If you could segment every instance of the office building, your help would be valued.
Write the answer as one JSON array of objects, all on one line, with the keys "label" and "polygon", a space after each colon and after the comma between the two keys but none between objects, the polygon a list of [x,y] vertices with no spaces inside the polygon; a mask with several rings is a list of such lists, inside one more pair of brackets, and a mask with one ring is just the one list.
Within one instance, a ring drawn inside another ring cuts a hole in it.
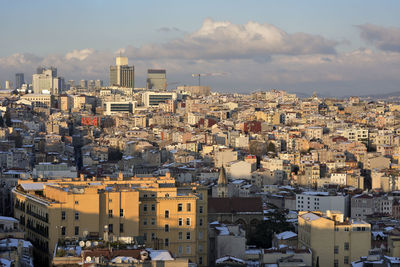
[{"label": "office building", "polygon": [[18,73],[16,74],[15,89],[20,89],[25,82],[24,79],[24,73]]},{"label": "office building", "polygon": [[104,103],[104,115],[113,115],[118,114],[129,113],[131,114],[135,112],[136,101],[110,101]]},{"label": "office building", "polygon": [[14,217],[20,220],[22,226],[27,233],[27,238],[33,242],[38,254],[42,253],[41,266],[45,266],[50,260],[47,255],[53,255],[55,246],[59,239],[67,239],[72,240],[90,236],[94,238],[102,238],[111,242],[130,237],[143,240],[148,248],[168,250],[179,258],[187,258],[201,266],[207,266],[207,188],[196,185],[176,187],[174,178],[170,177],[169,173],[160,177],[140,177],[124,178],[121,172],[117,179],[113,180],[107,177],[102,180],[97,180],[93,178],[84,179],[83,175],[79,178],[66,178],[59,180],[40,181],[26,180],[19,180],[19,185],[13,190],[14,200]]},{"label": "office building", "polygon": [[95,83],[95,88],[97,89],[101,89],[99,88],[103,87],[103,81],[101,80],[96,80]]},{"label": "office building", "polygon": [[134,66],[128,66],[128,58],[126,57],[121,57],[121,56],[116,58],[116,65],[114,66],[110,66],[110,86],[119,86],[123,87],[134,88]]},{"label": "office building", "polygon": [[53,67],[51,67],[48,69],[41,67],[40,67],[36,70],[38,71],[42,70],[42,73],[33,74],[32,82],[33,88],[33,92],[36,94],[50,94],[57,95],[61,93],[64,89],[64,78],[60,77],[57,77],[57,69]]},{"label": "office building", "polygon": [[80,87],[83,88],[88,88],[88,84],[87,80],[81,80],[80,83]]},{"label": "office building", "polygon": [[161,90],[165,91],[167,86],[166,74],[166,70],[164,69],[149,69],[147,73],[147,89],[150,90]]},{"label": "office building", "polygon": [[10,90],[13,89],[13,85],[12,81],[6,80],[5,83],[5,88],[6,90]]},{"label": "office building", "polygon": [[176,100],[177,98],[177,94],[174,92],[145,92],[142,96],[142,101],[146,107],[157,106],[162,103],[166,103],[167,100]]},{"label": "office building", "polygon": [[357,260],[362,256],[368,255],[371,245],[371,225],[363,221],[356,221],[345,219],[344,215],[340,212],[328,211],[325,214],[319,211],[309,212],[304,212],[300,211],[298,215],[298,247],[311,249],[313,260],[313,266],[333,266],[338,267],[347,266],[351,266],[351,262]]}]

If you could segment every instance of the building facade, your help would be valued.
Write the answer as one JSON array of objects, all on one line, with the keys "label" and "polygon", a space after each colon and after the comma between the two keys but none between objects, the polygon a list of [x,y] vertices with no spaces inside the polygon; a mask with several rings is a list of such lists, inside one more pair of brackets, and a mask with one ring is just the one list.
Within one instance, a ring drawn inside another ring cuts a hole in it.
[{"label": "building facade", "polygon": [[124,179],[121,173],[116,180],[105,179],[100,181],[92,179],[77,178],[73,179],[52,180],[48,182],[28,180],[23,181],[13,190],[14,198],[14,217],[19,219],[27,234],[27,238],[34,244],[37,254],[42,261],[40,266],[45,266],[50,260],[49,255],[53,255],[56,243],[61,239],[77,239],[88,236],[99,237],[109,241],[115,241],[128,237],[143,240],[147,247],[158,249],[167,249],[178,257],[187,258],[201,266],[207,265],[207,190],[197,185],[182,187],[175,187],[175,179],[168,175],[161,177],[135,177]]}]

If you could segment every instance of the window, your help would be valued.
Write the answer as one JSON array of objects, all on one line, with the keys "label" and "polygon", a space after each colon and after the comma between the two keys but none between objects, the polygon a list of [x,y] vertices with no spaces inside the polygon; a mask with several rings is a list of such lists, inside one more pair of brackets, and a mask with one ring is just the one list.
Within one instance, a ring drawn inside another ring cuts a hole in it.
[{"label": "window", "polygon": [[61,220],[65,220],[66,219],[66,215],[65,211],[62,211],[61,214]]},{"label": "window", "polygon": [[169,211],[167,210],[165,210],[165,218],[168,219],[169,217]]},{"label": "window", "polygon": [[344,256],[344,264],[349,264],[349,257],[348,256]]},{"label": "window", "polygon": [[113,217],[113,211],[114,210],[110,209],[108,211],[108,217],[111,218]]},{"label": "window", "polygon": [[198,235],[199,240],[202,240],[203,238],[203,233],[204,232],[200,231],[199,230]]},{"label": "window", "polygon": [[79,201],[75,201],[75,204],[78,205],[79,203]]},{"label": "window", "polygon": [[109,199],[109,203],[112,203],[112,199]]},{"label": "window", "polygon": [[66,228],[67,227],[63,226],[61,228],[61,235],[65,236],[66,234]]},{"label": "window", "polygon": [[75,226],[75,235],[79,235],[79,226]]},{"label": "window", "polygon": [[187,218],[186,221],[186,225],[188,226],[192,225],[190,223],[190,218]]},{"label": "window", "polygon": [[147,212],[147,204],[144,204],[143,207],[143,211],[146,212]]},{"label": "window", "polygon": [[146,198],[147,198],[147,194],[144,194],[143,197]]},{"label": "window", "polygon": [[182,246],[178,246],[178,254],[182,254],[183,251]]},{"label": "window", "polygon": [[200,266],[201,265],[203,264],[203,258],[204,257],[200,256],[198,261]]},{"label": "window", "polygon": [[124,209],[120,209],[120,217],[124,217]]},{"label": "window", "polygon": [[344,250],[349,250],[349,244],[350,243],[346,242],[344,244]]},{"label": "window", "polygon": [[151,218],[151,225],[155,225],[155,218]]},{"label": "window", "polygon": [[167,224],[166,223],[164,228],[165,232],[169,232],[169,225]]},{"label": "window", "polygon": [[181,240],[183,239],[183,234],[184,233],[180,232],[178,234],[178,239]]},{"label": "window", "polygon": [[191,210],[191,203],[187,203],[187,211],[190,212]]},{"label": "window", "polygon": [[155,194],[151,194],[151,197],[155,197]]},{"label": "window", "polygon": [[167,197],[168,199],[169,195],[168,193],[164,195],[166,196],[164,197]]},{"label": "window", "polygon": [[199,209],[199,213],[201,213],[202,215],[203,211],[203,206],[200,206]]},{"label": "window", "polygon": [[190,254],[191,253],[191,249],[190,245],[187,245],[186,248],[186,254]]},{"label": "window", "polygon": [[164,244],[166,248],[167,247],[169,246],[169,239],[167,238],[165,238],[164,242],[165,240]]},{"label": "window", "polygon": [[339,228],[337,227],[335,227],[335,231],[338,232],[339,230]]},{"label": "window", "polygon": [[144,241],[147,241],[147,233],[143,233],[143,237]]},{"label": "window", "polygon": [[147,225],[147,219],[143,219],[143,225]]},{"label": "window", "polygon": [[203,218],[199,219],[199,226],[203,226],[203,219],[201,219]]},{"label": "window", "polygon": [[75,220],[79,220],[79,212],[75,212]]},{"label": "window", "polygon": [[339,250],[339,246],[335,245],[337,246],[334,246],[334,254],[338,254]]},{"label": "window", "polygon": [[155,240],[155,233],[151,233],[151,240]]},{"label": "window", "polygon": [[187,240],[190,240],[191,234],[190,232],[187,232],[186,237]]},{"label": "window", "polygon": [[181,226],[183,225],[183,220],[184,219],[180,218],[178,220],[178,225]]},{"label": "window", "polygon": [[349,231],[349,227],[345,227],[344,230],[344,231],[348,232]]},{"label": "window", "polygon": [[198,246],[198,250],[200,253],[203,252],[203,247],[200,243]]},{"label": "window", "polygon": [[109,233],[113,233],[113,224],[109,224],[108,227]]},{"label": "window", "polygon": [[120,227],[119,232],[122,233],[124,232],[124,224],[122,223],[120,223]]},{"label": "window", "polygon": [[155,211],[155,204],[152,204],[151,207],[151,211]]},{"label": "window", "polygon": [[180,203],[179,203],[177,208],[179,213],[180,212],[181,212],[183,208],[181,207],[184,206]]},{"label": "window", "polygon": [[334,261],[334,267],[338,267],[339,265],[338,261],[336,258]]}]

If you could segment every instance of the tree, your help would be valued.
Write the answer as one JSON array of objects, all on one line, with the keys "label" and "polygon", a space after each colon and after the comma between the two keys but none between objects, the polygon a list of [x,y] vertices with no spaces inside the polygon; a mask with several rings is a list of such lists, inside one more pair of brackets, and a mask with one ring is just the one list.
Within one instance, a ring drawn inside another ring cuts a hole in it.
[{"label": "tree", "polygon": [[7,127],[11,127],[12,126],[11,115],[9,110],[7,108],[7,111],[5,113],[5,119],[6,117],[5,123]]},{"label": "tree", "polygon": [[269,142],[267,148],[267,152],[271,152],[276,153],[276,148],[274,143],[273,142]]},{"label": "tree", "polygon": [[272,246],[272,241],[274,233],[280,233],[286,231],[294,231],[294,227],[286,220],[285,212],[281,210],[275,209],[274,211],[267,214],[265,220],[258,224],[255,231],[249,235],[249,239],[248,243],[251,245],[255,245],[261,248],[268,248]]}]

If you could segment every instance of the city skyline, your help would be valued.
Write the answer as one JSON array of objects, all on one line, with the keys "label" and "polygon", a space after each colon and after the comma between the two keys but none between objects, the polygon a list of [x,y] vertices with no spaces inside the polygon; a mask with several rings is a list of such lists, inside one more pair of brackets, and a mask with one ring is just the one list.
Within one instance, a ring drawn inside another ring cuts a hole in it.
[{"label": "city skyline", "polygon": [[[284,1],[277,3],[269,1],[259,3],[252,1],[246,3],[221,1],[217,3],[206,1],[201,5],[177,1],[141,3],[119,1],[114,5],[109,1],[61,2],[55,5],[47,1],[34,2],[18,1],[18,3],[3,3],[8,10],[0,19],[0,23],[8,26],[1,29],[2,36],[9,36],[8,41],[3,43],[0,53],[0,81],[14,80],[15,73],[23,72],[29,81],[37,66],[56,66],[65,80],[100,79],[108,82],[108,68],[121,51],[135,67],[135,87],[146,87],[146,69],[159,68],[168,70],[168,80],[183,85],[193,85],[197,83],[191,73],[224,72],[230,74],[223,77],[207,77],[204,82],[217,91],[247,93],[262,89],[278,88],[293,92],[310,94],[315,91],[325,96],[363,95],[377,92],[388,93],[397,91],[400,80],[397,74],[400,67],[400,24],[395,11],[399,5],[394,1],[353,1],[349,4],[345,1],[323,4],[313,1],[301,4]],[[44,11],[48,16],[35,16]],[[12,18],[19,15],[19,20]]]}]

